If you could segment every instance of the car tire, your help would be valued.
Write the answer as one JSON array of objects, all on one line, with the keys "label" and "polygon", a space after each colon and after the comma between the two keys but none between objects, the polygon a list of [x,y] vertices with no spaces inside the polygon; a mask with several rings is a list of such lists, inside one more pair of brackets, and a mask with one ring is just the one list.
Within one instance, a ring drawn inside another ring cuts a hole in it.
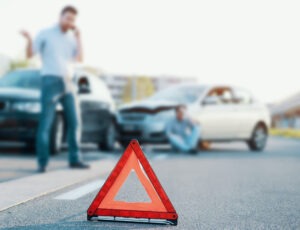
[{"label": "car tire", "polygon": [[128,146],[130,142],[131,141],[127,141],[121,140],[123,141],[119,141],[120,144],[123,149],[126,149]]},{"label": "car tire", "polygon": [[62,115],[61,114],[57,114],[55,117],[52,128],[51,133],[50,141],[49,146],[51,155],[55,155],[59,153],[61,150],[63,141],[64,133],[64,120]]},{"label": "car tire", "polygon": [[25,150],[27,151],[34,152],[35,154],[36,150],[36,140],[32,139],[34,140],[28,141],[27,140],[26,145]]},{"label": "car tire", "polygon": [[116,137],[117,133],[116,132],[116,128],[114,123],[112,122],[110,122],[110,123],[106,129],[105,134],[104,132],[104,137],[103,141],[100,142],[98,146],[100,150],[107,151],[113,151],[115,149]]},{"label": "car tire", "polygon": [[256,125],[253,131],[251,139],[247,142],[248,146],[251,151],[260,151],[264,150],[265,147],[267,142],[268,137],[268,133],[267,128],[263,123],[260,123]]}]

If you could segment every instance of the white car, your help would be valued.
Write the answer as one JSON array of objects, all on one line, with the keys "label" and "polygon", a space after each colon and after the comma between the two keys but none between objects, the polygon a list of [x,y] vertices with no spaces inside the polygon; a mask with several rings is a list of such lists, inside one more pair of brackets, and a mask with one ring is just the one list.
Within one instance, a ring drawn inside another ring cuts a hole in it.
[{"label": "white car", "polygon": [[207,86],[195,84],[181,84],[159,92],[153,96],[145,100],[128,104],[121,107],[117,115],[117,121],[120,133],[119,137],[121,142],[125,147],[130,139],[135,138],[144,143],[164,143],[168,142],[165,132],[166,125],[171,118],[175,116],[174,108],[181,104],[186,105],[189,116],[199,124],[201,129],[201,138],[198,142],[230,141],[234,141],[238,140],[246,142],[251,150],[258,151],[263,150],[266,144],[268,136],[268,129],[270,125],[270,117],[269,112],[266,106],[258,101],[246,90],[239,88],[227,86]]}]

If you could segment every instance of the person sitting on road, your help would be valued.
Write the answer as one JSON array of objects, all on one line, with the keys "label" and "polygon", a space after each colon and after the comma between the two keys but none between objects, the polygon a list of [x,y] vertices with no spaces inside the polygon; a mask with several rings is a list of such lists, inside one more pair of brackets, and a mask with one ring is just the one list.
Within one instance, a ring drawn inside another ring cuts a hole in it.
[{"label": "person sitting on road", "polygon": [[169,141],[172,146],[175,150],[178,150],[184,152],[188,152],[195,153],[197,152],[197,148],[198,142],[200,135],[200,127],[196,124],[189,118],[187,117],[186,112],[186,108],[184,105],[180,105],[175,109],[176,115],[176,117],[169,122],[166,128],[166,134]]}]

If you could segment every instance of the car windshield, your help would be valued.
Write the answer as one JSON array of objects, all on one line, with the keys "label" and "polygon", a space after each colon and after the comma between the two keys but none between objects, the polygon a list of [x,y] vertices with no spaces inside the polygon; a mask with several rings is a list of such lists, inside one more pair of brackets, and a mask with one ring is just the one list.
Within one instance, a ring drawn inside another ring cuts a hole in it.
[{"label": "car windshield", "polygon": [[39,71],[35,70],[17,70],[19,71],[14,71],[7,74],[1,78],[0,79],[0,87],[12,87],[30,89],[40,89],[41,81]]},{"label": "car windshield", "polygon": [[150,100],[166,100],[180,103],[184,103],[189,104],[195,102],[200,96],[204,91],[204,87],[198,86],[176,86],[165,90],[160,91],[151,97]]}]

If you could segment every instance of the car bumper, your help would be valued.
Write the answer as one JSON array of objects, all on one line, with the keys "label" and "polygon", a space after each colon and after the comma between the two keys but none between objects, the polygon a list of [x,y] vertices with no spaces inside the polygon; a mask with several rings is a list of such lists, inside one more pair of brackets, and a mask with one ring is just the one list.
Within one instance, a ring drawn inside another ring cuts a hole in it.
[{"label": "car bumper", "polygon": [[18,113],[16,114],[0,114],[0,141],[3,140],[8,141],[6,140],[23,141],[27,141],[35,139],[38,124],[39,116],[38,114],[26,114]]},{"label": "car bumper", "polygon": [[166,124],[162,122],[154,122],[140,123],[136,123],[130,122],[130,123],[123,122],[118,124],[119,138],[120,141],[128,141],[132,139],[136,139],[141,142],[146,143],[167,143],[168,141],[165,131]]}]

